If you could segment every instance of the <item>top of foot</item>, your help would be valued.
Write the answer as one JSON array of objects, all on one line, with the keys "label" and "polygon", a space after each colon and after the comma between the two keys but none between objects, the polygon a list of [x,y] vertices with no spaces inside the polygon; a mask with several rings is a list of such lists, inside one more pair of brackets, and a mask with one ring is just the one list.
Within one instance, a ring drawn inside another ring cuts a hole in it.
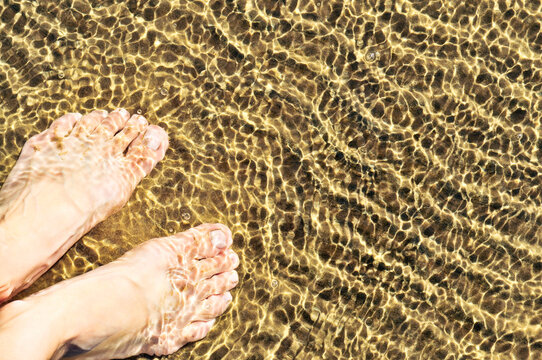
[{"label": "top of foot", "polygon": [[84,307],[88,313],[74,316],[74,324],[69,324],[70,349],[85,353],[83,359],[122,358],[142,353],[153,355],[165,355],[173,353],[186,344],[205,337],[215,322],[215,318],[224,312],[233,298],[229,291],[238,284],[238,276],[235,270],[239,263],[239,258],[230,247],[232,243],[231,232],[223,224],[205,224],[169,237],[150,240],[129,252],[118,260],[81,276],[61,283],[36,296],[51,296],[51,304],[61,301],[78,305],[67,307],[75,312]]},{"label": "top of foot", "polygon": [[0,302],[26,287],[45,271],[78,239],[95,225],[119,209],[126,203],[137,184],[163,158],[168,145],[168,136],[159,126],[149,125],[146,119],[139,115],[131,116],[124,108],[109,112],[103,111],[94,111],[84,116],[77,113],[69,113],[54,121],[48,129],[30,138],[24,146],[19,158],[0,191],[0,224],[3,241],[20,244],[21,249],[33,249],[28,255],[17,257],[17,263],[5,264],[6,268],[17,270],[22,274],[16,278],[1,279],[3,272],[0,267]]},{"label": "top of foot", "polygon": [[40,358],[100,359],[123,358],[139,354],[162,355],[171,354],[187,343],[199,340],[207,335],[218,316],[226,310],[233,299],[229,291],[238,284],[238,276],[235,270],[240,260],[231,248],[232,236],[228,228],[219,224],[204,224],[169,237],[150,240],[130,251],[117,260],[87,273],[59,283],[22,300],[9,303],[0,311],[0,346],[3,350],[0,358]]}]

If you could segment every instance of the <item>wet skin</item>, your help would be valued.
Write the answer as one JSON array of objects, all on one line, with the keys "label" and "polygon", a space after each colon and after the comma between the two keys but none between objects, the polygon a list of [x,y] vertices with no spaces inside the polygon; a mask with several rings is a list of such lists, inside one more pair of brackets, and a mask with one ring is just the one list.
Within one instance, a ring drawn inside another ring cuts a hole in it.
[{"label": "wet skin", "polygon": [[136,185],[152,170],[156,163],[162,159],[168,146],[168,136],[159,126],[149,125],[144,117],[137,115],[131,116],[124,108],[109,113],[102,111],[94,111],[84,116],[75,113],[67,114],[54,121],[49,129],[32,137],[25,143],[19,158],[0,191],[0,303],[27,287],[56,262],[77,240],[94,226],[119,209],[127,202]]},{"label": "wet skin", "polygon": [[[155,355],[170,354],[189,342],[199,340],[208,333],[217,316],[223,313],[231,301],[230,290],[238,283],[238,276],[235,269],[240,261],[231,248],[232,238],[229,228],[219,224],[205,224],[172,236],[147,241],[113,262],[83,275],[60,283],[22,300],[8,303],[0,308],[0,359],[22,358],[43,359],[64,357],[89,359],[120,358],[143,353]],[[148,123],[144,117],[120,109],[112,112],[95,111],[87,115],[67,114],[54,121],[50,128],[27,141],[16,164],[0,191],[0,302],[4,302],[29,285],[55,263],[71,245],[95,225],[122,207],[128,200],[135,187],[163,157],[168,146],[168,137],[164,130]]]}]

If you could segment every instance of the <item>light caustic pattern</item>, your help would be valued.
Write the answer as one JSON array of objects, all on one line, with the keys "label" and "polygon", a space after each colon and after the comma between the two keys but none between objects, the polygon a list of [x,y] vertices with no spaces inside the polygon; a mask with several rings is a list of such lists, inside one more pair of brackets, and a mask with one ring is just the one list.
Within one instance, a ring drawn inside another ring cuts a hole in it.
[{"label": "light caustic pattern", "polygon": [[65,112],[122,107],[145,115],[150,122],[164,127],[171,137],[166,157],[140,185],[125,208],[90,232],[24,295],[108,262],[144,240],[178,231],[203,222],[223,222],[234,231],[234,249],[241,255],[240,284],[233,292],[234,305],[217,323],[207,338],[172,355],[170,359],[532,359],[542,357],[542,250],[541,173],[542,43],[540,1],[412,1],[147,1],[5,1],[0,14],[0,172],[4,180],[26,140]]}]

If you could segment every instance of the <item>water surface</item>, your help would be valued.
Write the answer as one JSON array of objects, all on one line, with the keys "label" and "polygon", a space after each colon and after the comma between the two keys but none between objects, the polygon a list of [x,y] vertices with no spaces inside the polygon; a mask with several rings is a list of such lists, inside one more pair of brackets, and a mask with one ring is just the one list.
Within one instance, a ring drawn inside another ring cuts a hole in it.
[{"label": "water surface", "polygon": [[186,347],[167,359],[536,359],[542,357],[542,239],[541,185],[542,9],[541,1],[403,1],[293,1],[3,1],[0,11],[0,179],[6,178],[27,138],[47,128],[53,120],[68,111],[88,112],[96,108],[111,110],[120,106],[143,115],[169,132],[171,146],[164,159],[140,185],[125,208],[91,231],[23,296],[107,263],[148,238],[172,234],[203,222],[225,222],[234,232],[234,247],[241,259],[239,286],[233,292],[234,304],[219,320],[206,339]]}]

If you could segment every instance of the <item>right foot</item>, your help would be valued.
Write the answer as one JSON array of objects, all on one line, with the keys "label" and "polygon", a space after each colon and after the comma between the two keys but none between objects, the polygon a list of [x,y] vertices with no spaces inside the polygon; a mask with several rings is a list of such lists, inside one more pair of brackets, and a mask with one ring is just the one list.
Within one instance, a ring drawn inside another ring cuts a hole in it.
[{"label": "right foot", "polygon": [[109,113],[102,111],[94,111],[87,115],[69,113],[59,118],[45,131],[29,139],[24,146],[19,158],[0,191],[0,303],[27,287],[50,267],[83,235],[95,225],[119,209],[126,203],[137,184],[163,158],[168,145],[167,135],[163,129],[153,125],[148,126],[144,117],[137,115],[131,116],[124,108]]},{"label": "right foot", "polygon": [[82,275],[62,282],[22,300],[7,304],[0,312],[0,358],[42,359],[74,356],[78,359],[100,359],[123,358],[143,353],[154,355],[166,355],[174,352],[187,343],[198,340],[206,336],[217,317],[225,311],[232,299],[229,290],[238,284],[238,276],[235,270],[240,260],[230,247],[232,243],[231,233],[225,226],[218,224],[205,224],[173,236],[150,240],[127,253],[118,260]]}]

